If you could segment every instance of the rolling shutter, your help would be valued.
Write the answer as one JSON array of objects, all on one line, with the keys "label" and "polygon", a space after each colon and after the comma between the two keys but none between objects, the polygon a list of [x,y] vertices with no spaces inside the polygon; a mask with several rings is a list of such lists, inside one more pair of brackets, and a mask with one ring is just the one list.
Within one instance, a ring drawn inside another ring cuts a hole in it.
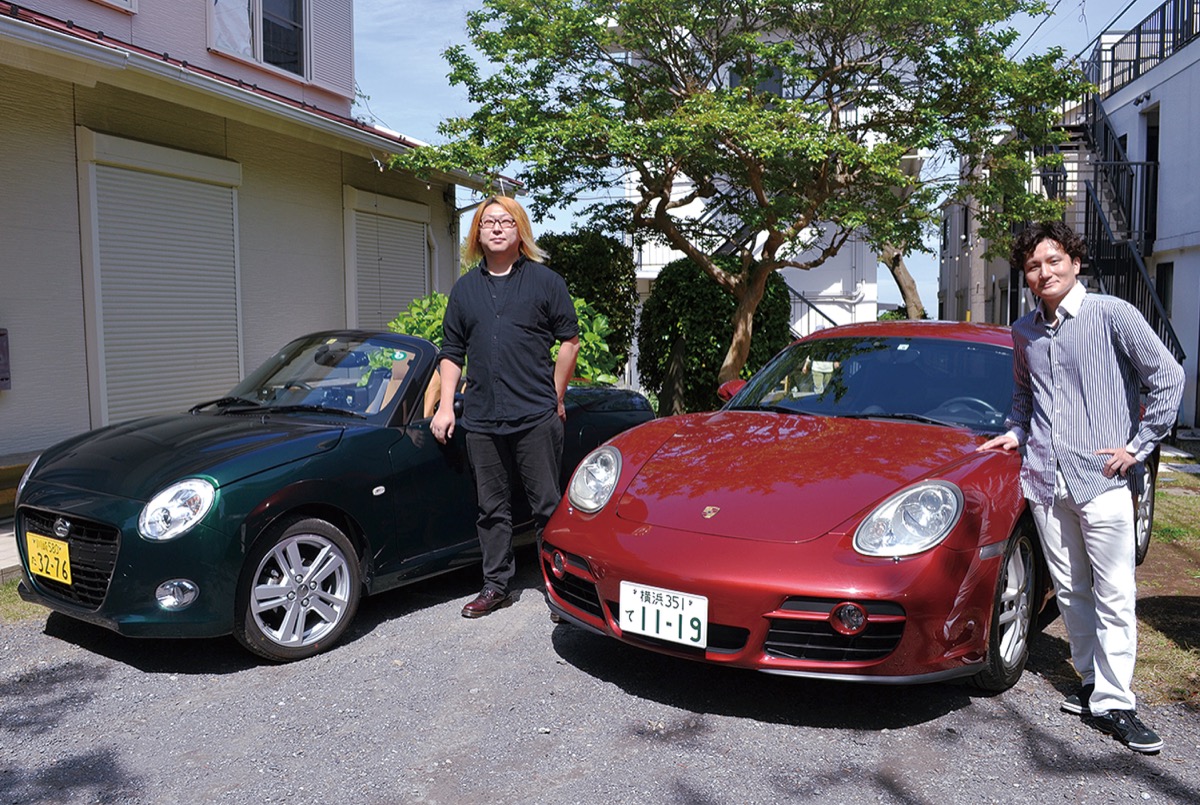
[{"label": "rolling shutter", "polygon": [[357,284],[357,309],[359,326],[367,328],[383,328],[415,299],[428,293],[425,224],[363,212],[355,212],[355,229]]},{"label": "rolling shutter", "polygon": [[237,279],[235,188],[107,165],[96,165],[97,284],[106,422],[116,422],[149,414],[182,411],[195,403],[222,394],[238,382],[241,372]]},{"label": "rolling shutter", "polygon": [[430,218],[430,209],[425,205],[346,187],[344,197],[346,217],[349,308],[347,318],[352,325],[365,328],[383,328],[413,301],[429,292],[429,247],[427,230]]}]

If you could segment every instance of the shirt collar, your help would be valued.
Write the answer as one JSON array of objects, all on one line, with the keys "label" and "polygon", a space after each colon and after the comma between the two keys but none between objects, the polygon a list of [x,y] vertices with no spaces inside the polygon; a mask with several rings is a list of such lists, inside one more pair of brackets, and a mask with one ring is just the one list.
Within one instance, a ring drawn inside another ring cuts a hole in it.
[{"label": "shirt collar", "polygon": [[[1064,312],[1072,318],[1077,317],[1087,292],[1082,282],[1076,281],[1074,286],[1060,302],[1057,310]],[[1043,303],[1039,300],[1036,310],[1036,316],[1039,321],[1044,321],[1048,320]]]},{"label": "shirt collar", "polygon": [[[505,276],[511,276],[517,273],[522,266],[527,260],[527,258],[522,252],[514,263],[511,270]],[[479,270],[487,276],[492,276],[487,270],[486,257],[483,257],[480,262],[479,266]]]}]

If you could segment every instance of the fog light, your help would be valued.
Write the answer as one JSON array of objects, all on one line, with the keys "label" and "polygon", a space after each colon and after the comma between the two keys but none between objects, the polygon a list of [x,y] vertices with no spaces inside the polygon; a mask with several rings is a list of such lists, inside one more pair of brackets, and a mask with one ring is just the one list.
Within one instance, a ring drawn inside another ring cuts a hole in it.
[{"label": "fog light", "polygon": [[198,584],[186,579],[174,579],[161,583],[155,591],[156,598],[160,606],[165,610],[174,611],[185,609],[197,599],[199,594]]},{"label": "fog light", "polygon": [[552,569],[557,578],[562,578],[565,574],[566,561],[564,556],[561,551],[555,550],[552,555]]},{"label": "fog light", "polygon": [[867,612],[859,605],[848,601],[837,605],[832,609],[829,619],[832,628],[841,634],[849,636],[856,635],[864,631],[867,625]]}]

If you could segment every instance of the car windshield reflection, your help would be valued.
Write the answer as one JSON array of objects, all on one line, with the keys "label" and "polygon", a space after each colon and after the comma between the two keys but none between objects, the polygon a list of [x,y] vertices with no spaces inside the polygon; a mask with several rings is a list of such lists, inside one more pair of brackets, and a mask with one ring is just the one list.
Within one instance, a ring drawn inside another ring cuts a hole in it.
[{"label": "car windshield reflection", "polygon": [[307,413],[362,418],[372,421],[384,421],[407,392],[411,369],[417,365],[422,348],[419,343],[401,337],[330,334],[326,332],[294,341],[268,360],[221,399],[199,405],[193,411],[210,405],[222,413]]},{"label": "car windshield reflection", "polygon": [[894,337],[865,339],[816,339],[796,344],[781,353],[728,402],[726,408],[859,418],[900,419],[1001,433],[1012,399],[1011,349],[948,339]]}]

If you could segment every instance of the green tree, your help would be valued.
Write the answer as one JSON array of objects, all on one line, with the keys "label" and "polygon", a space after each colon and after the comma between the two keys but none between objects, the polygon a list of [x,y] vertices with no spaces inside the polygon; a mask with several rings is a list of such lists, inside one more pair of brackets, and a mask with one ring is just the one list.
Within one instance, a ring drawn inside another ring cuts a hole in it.
[{"label": "green tree", "polygon": [[[580,349],[576,365],[576,376],[592,382],[614,383],[620,367],[610,349],[608,341],[611,331],[607,318],[581,297],[575,297],[573,301],[580,328]],[[443,322],[448,300],[448,295],[434,292],[413,301],[387,325],[390,331],[426,338],[440,348],[444,338]],[[551,348],[551,359],[557,356],[558,344]]]},{"label": "green tree", "polygon": [[546,233],[537,238],[540,247],[548,253],[547,266],[564,277],[572,296],[591,300],[596,311],[605,317],[610,331],[605,340],[612,351],[615,373],[620,371],[626,364],[633,339],[638,299],[635,267],[629,246],[616,238],[594,230],[577,229],[565,234]]},{"label": "green tree", "polygon": [[[732,330],[731,314],[736,304],[734,299],[711,281],[704,270],[690,259],[684,258],[670,263],[661,270],[650,295],[643,306],[638,327],[638,371],[643,385],[657,395],[659,415],[714,409],[721,403],[716,393],[721,365]],[[754,315],[755,334],[741,376],[747,378],[793,339],[789,330],[791,306],[786,285],[778,273],[768,275],[762,301]],[[728,264],[736,260],[728,257],[718,259]]]},{"label": "green tree", "polygon": [[[1054,207],[1027,190],[1030,147],[1053,140],[1059,102],[1079,95],[1084,79],[1054,50],[1013,63],[1003,55],[1018,35],[1007,23],[1014,14],[1044,12],[1039,0],[682,0],[484,0],[484,8],[468,15],[469,41],[488,64],[481,67],[464,44],[447,50],[451,81],[466,88],[477,112],[442,123],[443,145],[403,153],[395,164],[420,172],[454,167],[494,175],[511,168],[529,191],[535,217],[622,182],[628,196],[592,205],[588,212],[606,228],[660,241],[684,253],[735,300],[730,341],[718,374],[723,381],[737,376],[749,356],[754,317],[770,276],[781,267],[813,268],[835,253],[857,231],[879,252],[884,244],[917,244],[948,198],[974,198],[985,238],[1000,240],[1011,221],[1053,215]],[[741,258],[732,268],[712,258],[724,250]]]}]

